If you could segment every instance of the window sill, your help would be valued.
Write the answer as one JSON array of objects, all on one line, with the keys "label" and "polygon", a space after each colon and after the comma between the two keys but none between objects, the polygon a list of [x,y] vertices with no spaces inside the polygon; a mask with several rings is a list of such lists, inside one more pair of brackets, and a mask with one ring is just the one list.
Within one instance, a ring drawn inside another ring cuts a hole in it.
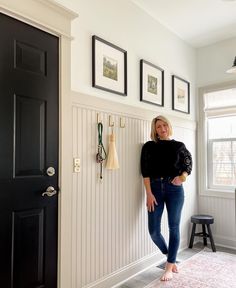
[{"label": "window sill", "polygon": [[222,198],[235,199],[236,192],[232,191],[227,190],[227,191],[222,190],[220,191],[216,189],[207,189],[204,191],[199,193],[201,197],[202,196],[215,197]]}]

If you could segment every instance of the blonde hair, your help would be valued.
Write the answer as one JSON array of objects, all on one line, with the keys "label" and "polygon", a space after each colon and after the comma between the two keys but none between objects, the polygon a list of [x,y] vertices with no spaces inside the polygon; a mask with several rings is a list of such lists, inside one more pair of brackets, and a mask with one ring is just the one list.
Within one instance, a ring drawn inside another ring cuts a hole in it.
[{"label": "blonde hair", "polygon": [[151,127],[151,135],[150,133],[151,140],[155,141],[156,143],[159,139],[159,137],[156,131],[156,123],[159,119],[160,120],[164,122],[168,125],[169,131],[168,136],[172,136],[173,132],[172,126],[169,120],[165,117],[161,115],[160,115],[156,117],[152,120]]}]

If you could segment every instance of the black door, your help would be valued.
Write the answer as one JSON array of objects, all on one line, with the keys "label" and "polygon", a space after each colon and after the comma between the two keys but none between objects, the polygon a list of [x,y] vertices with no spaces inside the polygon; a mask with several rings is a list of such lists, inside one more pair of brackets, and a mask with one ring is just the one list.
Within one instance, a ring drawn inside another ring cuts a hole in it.
[{"label": "black door", "polygon": [[0,13],[0,287],[7,288],[27,288],[36,287],[55,288],[57,284],[57,243],[58,199],[57,193],[58,187],[58,61],[58,38],[24,23]]}]

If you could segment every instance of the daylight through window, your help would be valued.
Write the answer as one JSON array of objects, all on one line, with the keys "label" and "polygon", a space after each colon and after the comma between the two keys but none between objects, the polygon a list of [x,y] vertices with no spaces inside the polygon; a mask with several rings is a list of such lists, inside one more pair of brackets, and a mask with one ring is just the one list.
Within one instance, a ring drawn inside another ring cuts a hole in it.
[{"label": "daylight through window", "polygon": [[[207,126],[207,186],[211,189],[223,188],[225,190],[233,190],[236,185],[236,89],[227,89],[229,90],[224,90],[208,93],[204,95],[205,113],[205,118]],[[225,109],[230,107],[232,109]]]}]

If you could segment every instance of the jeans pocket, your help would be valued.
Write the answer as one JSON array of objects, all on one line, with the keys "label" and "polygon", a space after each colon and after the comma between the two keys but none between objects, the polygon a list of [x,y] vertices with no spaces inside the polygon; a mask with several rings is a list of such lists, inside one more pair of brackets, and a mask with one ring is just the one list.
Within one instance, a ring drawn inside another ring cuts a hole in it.
[{"label": "jeans pocket", "polygon": [[177,184],[169,183],[172,185],[176,187],[181,187],[182,186],[182,182],[181,184]]},{"label": "jeans pocket", "polygon": [[183,185],[182,184],[180,185],[170,184],[169,188],[168,186],[168,191],[171,193],[177,194],[176,193],[178,194],[182,192],[183,190]]}]

